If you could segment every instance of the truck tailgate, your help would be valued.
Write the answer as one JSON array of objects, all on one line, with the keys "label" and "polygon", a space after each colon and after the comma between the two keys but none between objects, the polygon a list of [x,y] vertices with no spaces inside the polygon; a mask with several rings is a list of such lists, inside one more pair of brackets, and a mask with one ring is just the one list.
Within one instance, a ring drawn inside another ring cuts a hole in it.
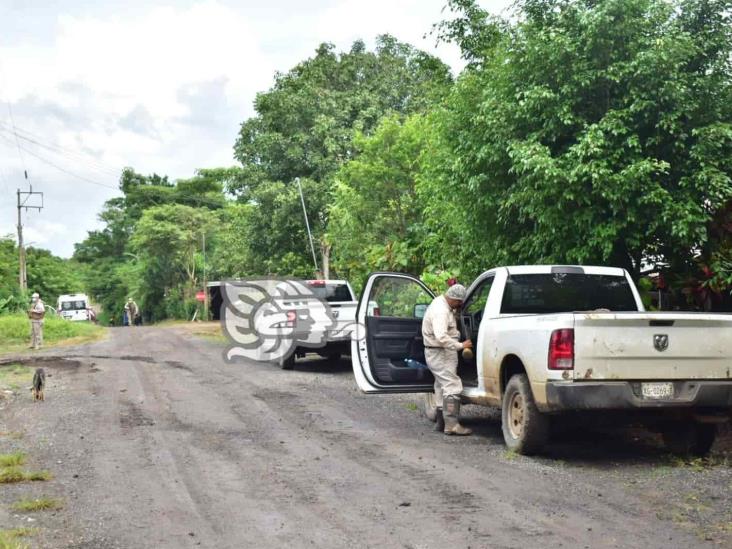
[{"label": "truck tailgate", "polygon": [[335,323],[336,324],[327,331],[327,341],[334,341],[349,340],[351,337],[351,333],[354,327],[356,311],[358,302],[330,302],[329,305]]},{"label": "truck tailgate", "polygon": [[663,380],[686,379],[730,379],[732,374],[732,315],[685,313],[575,313],[575,380]]}]

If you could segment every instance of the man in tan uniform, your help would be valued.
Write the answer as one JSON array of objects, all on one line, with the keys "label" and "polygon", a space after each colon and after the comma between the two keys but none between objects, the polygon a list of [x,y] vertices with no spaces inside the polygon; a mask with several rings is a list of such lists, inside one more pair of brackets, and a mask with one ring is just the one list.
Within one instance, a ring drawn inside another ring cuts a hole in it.
[{"label": "man in tan uniform", "polygon": [[128,321],[128,326],[135,326],[135,320],[139,313],[139,309],[135,301],[130,297],[129,297],[127,302],[124,307],[124,310],[127,315]]},{"label": "man in tan uniform", "polygon": [[460,334],[458,330],[454,312],[464,301],[466,294],[466,288],[458,283],[448,289],[446,293],[435,298],[425,312],[422,325],[422,331],[427,365],[435,379],[435,398],[437,406],[437,429],[449,435],[471,435],[471,430],[462,426],[458,421],[461,401],[462,382],[457,374],[458,352],[467,348],[473,348],[470,340],[459,342]]},{"label": "man in tan uniform", "polygon": [[28,315],[31,322],[31,348],[38,349],[42,346],[43,340],[43,325],[45,314],[45,307],[38,293],[34,293],[32,296],[31,305],[28,311]]}]

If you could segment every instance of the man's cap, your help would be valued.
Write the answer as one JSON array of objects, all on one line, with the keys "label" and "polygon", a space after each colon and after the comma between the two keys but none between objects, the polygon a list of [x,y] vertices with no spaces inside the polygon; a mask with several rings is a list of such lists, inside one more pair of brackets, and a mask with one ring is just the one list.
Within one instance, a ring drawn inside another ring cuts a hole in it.
[{"label": "man's cap", "polygon": [[448,288],[445,294],[448,298],[461,301],[464,301],[466,294],[466,289],[463,285],[459,284],[454,284]]},{"label": "man's cap", "polygon": [[32,294],[32,298],[38,298],[40,297],[39,293],[36,292]]}]

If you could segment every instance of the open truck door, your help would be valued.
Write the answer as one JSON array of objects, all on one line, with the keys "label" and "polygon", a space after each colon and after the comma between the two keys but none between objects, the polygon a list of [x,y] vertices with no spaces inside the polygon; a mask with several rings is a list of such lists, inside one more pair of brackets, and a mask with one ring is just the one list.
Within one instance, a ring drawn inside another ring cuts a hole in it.
[{"label": "open truck door", "polygon": [[424,393],[433,391],[434,378],[426,366],[421,328],[424,314],[435,295],[417,277],[398,273],[374,273],[369,276],[357,308],[356,319],[362,329],[359,338],[352,341],[352,365],[356,381],[360,389],[367,393]]}]

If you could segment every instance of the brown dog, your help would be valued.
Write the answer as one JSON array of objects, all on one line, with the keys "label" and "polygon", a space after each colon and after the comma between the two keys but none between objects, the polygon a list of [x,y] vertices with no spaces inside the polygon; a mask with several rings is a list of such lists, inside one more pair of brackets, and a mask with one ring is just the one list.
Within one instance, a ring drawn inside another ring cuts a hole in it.
[{"label": "brown dog", "polygon": [[34,374],[33,378],[33,382],[31,390],[34,400],[39,400],[44,401],[45,397],[44,393],[46,376],[43,368],[37,368]]}]

